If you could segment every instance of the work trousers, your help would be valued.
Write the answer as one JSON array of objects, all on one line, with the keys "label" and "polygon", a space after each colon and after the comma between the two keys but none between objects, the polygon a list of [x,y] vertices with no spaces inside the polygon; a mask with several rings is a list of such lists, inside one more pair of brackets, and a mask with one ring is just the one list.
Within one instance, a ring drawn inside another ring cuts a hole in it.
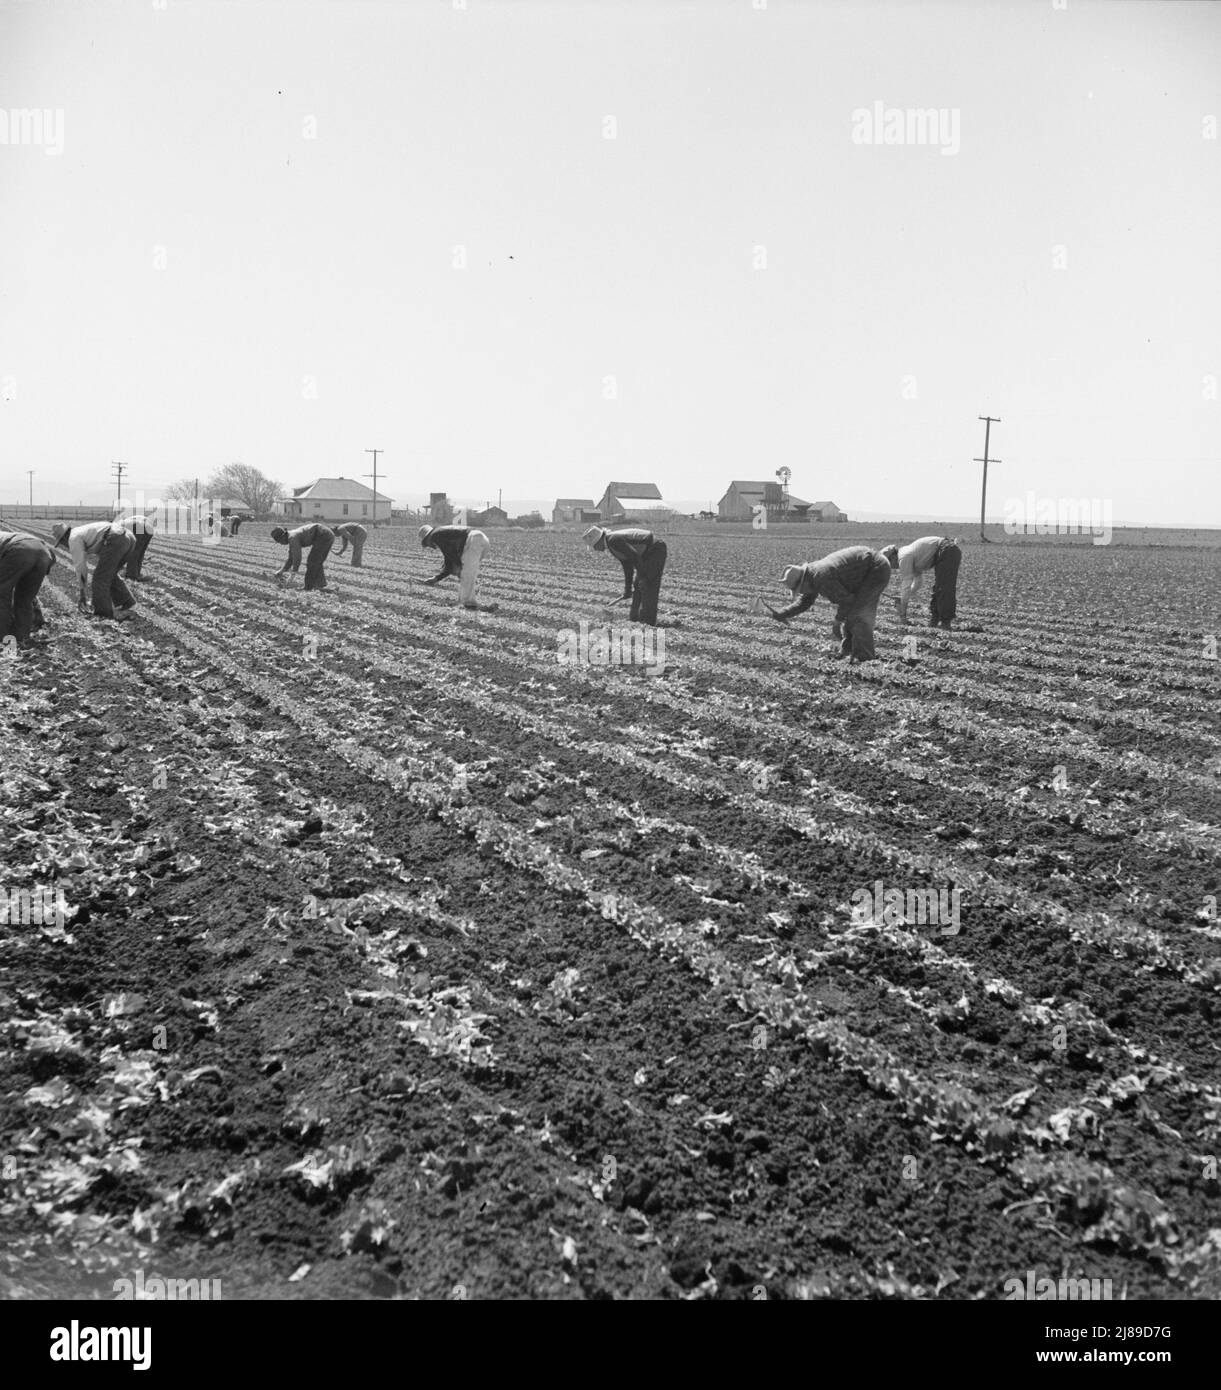
[{"label": "work trousers", "polygon": [[303,586],[305,590],[326,589],[326,578],[324,568],[324,563],[334,543],[334,533],[328,529],[320,527],[318,537],[309,548],[309,554],[306,566]]},{"label": "work trousers", "polygon": [[841,655],[848,656],[857,661],[868,661],[876,658],[874,635],[878,604],[890,581],[891,573],[889,562],[879,554],[875,554],[874,559],[864,579],[854,595],[838,607],[835,621],[842,629]]},{"label": "work trousers", "polygon": [[12,541],[0,553],[0,642],[10,634],[23,643],[41,624],[41,612],[37,604],[37,594],[54,561],[46,545],[32,538]]},{"label": "work trousers", "polygon": [[142,565],[144,557],[152,538],[150,530],[134,534],[134,546],[128,559],[124,571],[126,579],[134,581],[140,581],[142,576]]},{"label": "work trousers", "polygon": [[481,530],[472,530],[467,538],[462,552],[459,579],[459,598],[465,607],[476,607],[476,595],[479,572],[484,557],[490,546],[489,538]]},{"label": "work trousers", "polygon": [[95,615],[114,619],[116,606],[126,608],[134,606],[135,600],[120,575],[120,570],[135,547],[135,538],[130,533],[116,528],[111,531],[103,542],[92,576],[92,606]]},{"label": "work trousers", "polygon": [[667,557],[667,547],[663,541],[654,540],[646,549],[635,569],[630,621],[654,626],[657,621],[660,584]]},{"label": "work trousers", "polygon": [[930,625],[948,627],[956,615],[956,593],[957,581],[962,555],[960,547],[953,540],[943,540],[937,551],[933,567],[934,582],[930,600]]}]

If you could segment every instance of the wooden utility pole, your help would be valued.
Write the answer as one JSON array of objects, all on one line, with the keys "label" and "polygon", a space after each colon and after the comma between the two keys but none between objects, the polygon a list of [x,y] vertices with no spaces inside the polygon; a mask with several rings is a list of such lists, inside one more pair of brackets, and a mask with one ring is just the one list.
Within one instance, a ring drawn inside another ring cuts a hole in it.
[{"label": "wooden utility pole", "polygon": [[377,463],[378,455],[385,450],[379,449],[366,449],[365,452],[373,454],[373,470],[371,475],[367,474],[362,476],[371,476],[373,481],[373,521],[376,522],[377,516],[377,478],[378,474]]},{"label": "wooden utility pole", "polygon": [[115,476],[116,482],[116,510],[122,507],[122,485],[121,481],[123,472],[128,468],[125,462],[112,462],[112,472]]},{"label": "wooden utility pole", "polygon": [[29,479],[29,496],[30,514],[33,515],[33,487],[32,480],[35,471],[31,469],[27,471]]},{"label": "wooden utility pole", "polygon": [[983,463],[981,502],[980,529],[981,542],[990,543],[985,533],[985,517],[988,468],[989,462],[1000,463],[1000,459],[989,459],[990,423],[1001,423],[999,417],[986,417],[977,417],[986,422],[985,443],[985,452],[982,459],[976,457],[974,461]]}]

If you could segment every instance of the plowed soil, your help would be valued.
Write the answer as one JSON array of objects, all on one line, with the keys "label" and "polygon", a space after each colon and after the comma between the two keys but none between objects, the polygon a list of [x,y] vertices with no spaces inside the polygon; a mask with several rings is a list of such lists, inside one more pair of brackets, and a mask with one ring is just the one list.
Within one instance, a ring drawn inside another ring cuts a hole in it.
[{"label": "plowed soil", "polygon": [[[332,557],[327,592],[275,588],[267,574],[283,554],[257,526],[217,546],[159,536],[132,620],[114,625],[76,615],[66,560],[43,587],[52,643],[0,665],[4,779],[0,804],[1,1294],[109,1298],[123,1278],[220,1279],[224,1298],[1001,1298],[1014,1277],[1111,1279],[1116,1299],[1221,1296],[1221,999],[1218,550],[1017,544],[967,547],[955,633],[903,628],[885,601],[876,664],[836,662],[825,604],[783,629],[751,609],[786,563],[829,552],[835,537],[674,533],[663,591],[664,646],[645,667],[562,664],[567,633],[601,625],[622,573],[567,533],[494,532],[479,613],[465,612],[406,537],[375,533],[359,571]],[[957,921],[922,921],[908,890],[958,896]],[[875,916],[859,902],[879,885],[903,896]]]}]

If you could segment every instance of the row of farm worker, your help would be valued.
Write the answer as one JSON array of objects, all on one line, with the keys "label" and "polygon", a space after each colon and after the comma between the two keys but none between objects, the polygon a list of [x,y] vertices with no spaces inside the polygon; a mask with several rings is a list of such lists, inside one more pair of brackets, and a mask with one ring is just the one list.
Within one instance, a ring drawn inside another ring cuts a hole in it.
[{"label": "row of farm worker", "polygon": [[[40,640],[35,634],[45,624],[37,593],[56,561],[56,550],[66,550],[78,578],[78,609],[101,618],[126,619],[137,605],[127,582],[144,582],[143,563],[156,531],[156,507],[145,512],[77,525],[60,522],[51,527],[52,544],[31,533],[0,528],[0,641],[12,636],[21,647]],[[270,538],[288,548],[287,558],[275,577],[281,580],[299,570],[304,549],[309,551],[304,584],[305,589],[326,589],[325,561],[338,540],[340,556],[351,547],[351,566],[360,568],[368,532],[360,523],[346,523],[333,528],[318,523],[293,528],[273,527]],[[474,595],[480,561],[489,544],[485,534],[465,527],[421,527],[421,543],[440,550],[445,560],[440,574],[424,582],[431,586],[452,575],[459,575],[464,606],[476,607]],[[242,518],[225,519],[224,535],[239,536]]]},{"label": "row of farm worker", "polygon": [[[933,577],[928,623],[949,631],[957,611],[957,581],[962,555],[958,540],[928,535],[901,548],[893,543],[876,552],[865,546],[848,546],[818,561],[786,567],[781,580],[795,597],[786,609],[766,608],[781,624],[808,610],[820,595],[837,606],[832,634],[841,641],[840,654],[856,661],[875,659],[874,631],[878,604],[896,570],[900,579],[899,603],[901,622],[907,623],[910,599],[930,571]],[[632,599],[628,620],[657,626],[661,582],[668,554],[666,543],[643,528],[606,529],[594,525],[581,537],[592,551],[606,553],[620,562],[624,573],[623,600]],[[444,561],[440,572],[424,583],[432,586],[453,575],[459,579],[459,597],[465,608],[477,608],[476,590],[480,568],[491,544],[485,532],[463,526],[425,526],[419,530],[421,545],[439,550]],[[290,532],[275,527],[271,538],[289,545],[290,553],[281,574],[299,569],[302,548],[310,548],[304,588],[325,588],[324,562],[332,544],[330,528],[315,522]]]},{"label": "row of farm worker", "polygon": [[[955,539],[928,535],[902,547],[892,544],[876,551],[862,545],[845,547],[817,561],[786,567],[781,580],[794,597],[785,608],[762,607],[782,624],[808,610],[819,596],[836,605],[832,633],[840,642],[839,655],[855,662],[875,659],[874,633],[878,604],[896,571],[900,579],[899,606],[901,621],[907,623],[909,602],[929,572],[934,576],[929,611],[929,625],[949,630],[955,617],[961,546]],[[101,618],[126,618],[136,603],[124,580],[143,581],[142,566],[156,527],[152,512],[74,526],[58,522],[52,529],[54,547],[68,552],[79,581],[78,606],[85,611],[92,563],[92,612]],[[20,646],[31,641],[42,620],[36,594],[55,561],[55,548],[30,533],[0,530],[0,641],[11,634]],[[630,621],[657,626],[660,589],[668,553],[665,541],[643,528],[606,529],[595,525],[581,537],[594,553],[605,553],[620,563],[625,576],[621,602],[631,598]],[[351,546],[351,565],[360,568],[367,532],[362,525],[309,523],[292,529],[273,527],[270,538],[288,548],[287,558],[275,577],[281,582],[299,570],[306,551],[305,590],[326,590],[325,562],[338,539],[341,555]],[[418,531],[421,546],[440,552],[442,568],[423,584],[432,587],[453,576],[459,580],[459,599],[465,608],[476,609],[479,572],[491,544],[485,532],[460,525],[425,526]]]}]

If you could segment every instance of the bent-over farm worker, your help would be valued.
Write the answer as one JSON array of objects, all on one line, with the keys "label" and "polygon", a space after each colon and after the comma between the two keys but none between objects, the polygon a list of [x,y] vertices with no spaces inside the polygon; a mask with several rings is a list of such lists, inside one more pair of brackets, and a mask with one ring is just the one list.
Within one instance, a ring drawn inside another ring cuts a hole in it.
[{"label": "bent-over farm worker", "polygon": [[127,560],[124,572],[126,580],[142,582],[142,565],[144,557],[154,533],[156,522],[156,508],[148,508],[144,514],[130,514],[122,516],[115,523],[131,533],[135,539],[135,544]]},{"label": "bent-over farm worker", "polygon": [[840,657],[849,656],[854,663],[875,659],[874,630],[878,603],[890,580],[890,565],[883,555],[864,546],[853,546],[836,551],[819,561],[785,568],[782,582],[794,593],[795,601],[783,610],[768,609],[775,619],[784,622],[805,611],[821,596],[836,604],[835,626],[842,631]]},{"label": "bent-over farm worker", "polygon": [[38,590],[55,562],[54,550],[46,542],[29,533],[0,530],[0,642],[12,634],[19,646],[28,645],[33,632],[42,625],[41,610],[37,601]]},{"label": "bent-over farm worker", "polygon": [[924,574],[932,568],[934,580],[930,603],[929,625],[949,629],[956,614],[956,585],[962,554],[959,543],[953,539],[927,535],[901,548],[893,544],[886,547],[881,552],[900,577],[899,609],[902,623],[907,623],[909,600],[920,588]]},{"label": "bent-over farm worker", "polygon": [[656,625],[661,580],[667,557],[667,545],[647,529],[629,528],[611,531],[595,526],[584,533],[582,538],[593,551],[606,551],[621,562],[624,572],[624,598],[632,597],[629,621]]},{"label": "bent-over farm worker", "polygon": [[352,551],[352,555],[350,563],[352,567],[362,567],[362,557],[363,547],[368,535],[366,528],[356,523],[344,523],[334,528],[336,536],[340,542],[337,555],[344,554],[350,542]]},{"label": "bent-over farm worker", "polygon": [[459,596],[463,606],[469,609],[477,609],[476,588],[481,563],[490,545],[489,539],[483,531],[459,526],[446,525],[437,527],[427,525],[420,527],[419,534],[422,547],[439,549],[443,558],[443,566],[439,573],[424,582],[427,587],[437,585],[451,575],[459,576]]},{"label": "bent-over farm worker", "polygon": [[91,587],[92,607],[95,616],[113,619],[121,615],[126,617],[135,606],[135,601],[119,573],[135,545],[135,536],[116,523],[100,521],[73,526],[60,522],[51,527],[55,545],[68,551],[79,580],[78,607],[84,609],[89,575],[89,560],[95,561]]},{"label": "bent-over farm worker", "polygon": [[313,523],[290,530],[277,526],[270,533],[273,541],[288,545],[288,555],[284,564],[277,573],[281,575],[299,572],[303,547],[310,551],[303,583],[304,590],[326,589],[324,562],[334,543],[334,531],[319,523]]}]

